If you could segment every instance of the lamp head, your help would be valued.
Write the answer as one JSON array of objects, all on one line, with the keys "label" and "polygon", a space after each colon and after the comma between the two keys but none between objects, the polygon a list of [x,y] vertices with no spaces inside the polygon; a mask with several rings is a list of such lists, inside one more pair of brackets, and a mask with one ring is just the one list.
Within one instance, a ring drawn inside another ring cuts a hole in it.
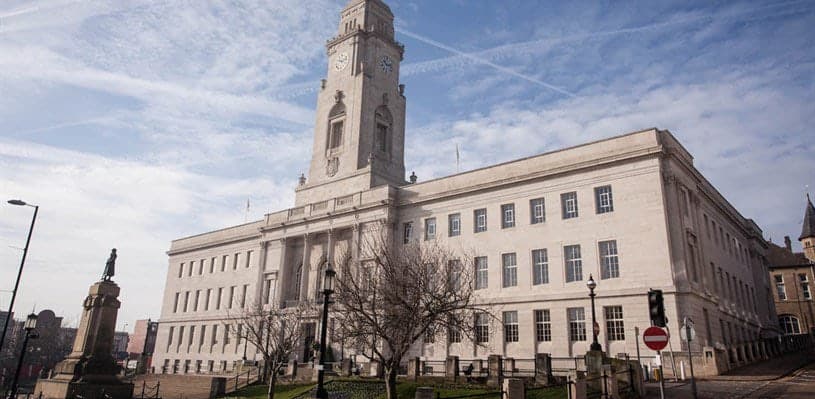
[{"label": "lamp head", "polygon": [[24,324],[24,329],[29,332],[35,329],[37,324],[37,320],[38,318],[37,314],[32,313],[28,315],[26,320]]},{"label": "lamp head", "polygon": [[23,206],[28,205],[27,203],[21,200],[17,199],[14,199],[6,201],[10,204],[18,206]]},{"label": "lamp head", "polygon": [[330,263],[325,271],[325,276],[324,283],[323,287],[325,292],[333,293],[334,289],[334,281],[336,273],[330,265]]},{"label": "lamp head", "polygon": [[590,275],[589,279],[586,284],[588,288],[593,291],[596,288],[597,284],[594,280],[591,274]]}]

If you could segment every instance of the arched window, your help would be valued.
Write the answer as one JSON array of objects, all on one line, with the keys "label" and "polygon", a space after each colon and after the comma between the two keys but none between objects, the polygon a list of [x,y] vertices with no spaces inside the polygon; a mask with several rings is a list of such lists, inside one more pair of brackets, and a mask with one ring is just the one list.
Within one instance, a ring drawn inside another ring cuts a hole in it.
[{"label": "arched window", "polygon": [[783,315],[779,317],[779,323],[781,328],[785,335],[800,334],[801,332],[800,326],[798,318],[792,315]]},{"label": "arched window", "polygon": [[375,116],[376,129],[375,134],[375,148],[380,152],[389,154],[391,143],[391,135],[393,120],[392,115],[386,106],[383,105],[376,109]]},{"label": "arched window", "polygon": [[336,149],[341,147],[343,143],[344,122],[346,111],[346,107],[341,101],[334,105],[334,106],[329,113],[327,143],[327,149],[330,150]]}]

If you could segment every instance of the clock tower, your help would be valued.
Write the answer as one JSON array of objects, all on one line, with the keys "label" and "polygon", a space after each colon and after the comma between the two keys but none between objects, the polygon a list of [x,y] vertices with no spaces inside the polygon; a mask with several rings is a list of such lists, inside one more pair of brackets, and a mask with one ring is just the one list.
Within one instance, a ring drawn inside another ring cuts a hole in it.
[{"label": "clock tower", "polygon": [[389,7],[382,0],[351,0],[342,11],[338,34],[327,42],[328,72],[318,95],[312,157],[308,174],[296,190],[296,202],[297,206],[352,194],[382,185],[405,185],[404,150],[405,108],[404,86],[399,84],[399,68],[405,48],[394,39],[394,17]]}]

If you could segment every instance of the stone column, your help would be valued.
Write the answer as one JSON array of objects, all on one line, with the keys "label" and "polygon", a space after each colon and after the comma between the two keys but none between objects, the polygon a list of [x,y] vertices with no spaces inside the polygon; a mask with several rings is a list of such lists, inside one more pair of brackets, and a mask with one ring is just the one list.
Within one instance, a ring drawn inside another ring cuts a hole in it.
[{"label": "stone column", "polygon": [[550,354],[546,353],[537,353],[535,359],[535,381],[540,384],[547,384],[551,383],[552,370],[551,363],[551,358]]},{"label": "stone column", "polygon": [[577,371],[573,371],[569,373],[567,378],[573,382],[570,391],[570,395],[569,399],[586,399],[587,395],[587,389],[585,376],[583,372]]},{"label": "stone column", "polygon": [[308,234],[303,234],[303,244],[304,246],[303,251],[301,273],[300,289],[299,296],[297,299],[299,301],[307,301],[308,299],[309,284],[310,260],[310,242]]},{"label": "stone column", "polygon": [[488,355],[488,366],[489,374],[487,384],[493,386],[498,386],[503,376],[503,363],[501,355]]},{"label": "stone column", "polygon": [[350,377],[352,374],[351,362],[350,358],[346,358],[342,360],[341,365],[341,375],[344,377]]},{"label": "stone column", "polygon": [[275,294],[274,302],[279,308],[285,306],[284,301],[286,297],[286,293],[285,292],[290,285],[291,284],[286,284],[291,281],[292,271],[286,266],[287,246],[287,242],[286,238],[282,238],[279,240],[281,247],[279,265],[278,270],[279,276],[275,283],[279,282],[279,287],[276,289]]},{"label": "stone column", "polygon": [[415,381],[416,381],[419,375],[421,374],[420,369],[421,363],[419,357],[415,357],[408,360],[407,376]]},{"label": "stone column", "polygon": [[459,360],[458,356],[447,356],[445,364],[445,376],[446,380],[451,381],[458,381],[459,373]]},{"label": "stone column", "polygon": [[504,380],[502,389],[506,396],[503,397],[506,399],[525,399],[525,387],[522,379],[510,378]]}]

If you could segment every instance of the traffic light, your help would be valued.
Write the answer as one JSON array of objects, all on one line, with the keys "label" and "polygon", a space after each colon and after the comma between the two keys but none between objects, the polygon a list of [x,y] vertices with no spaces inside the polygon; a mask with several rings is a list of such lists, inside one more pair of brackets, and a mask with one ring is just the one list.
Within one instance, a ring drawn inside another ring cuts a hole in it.
[{"label": "traffic light", "polygon": [[649,314],[652,325],[659,327],[665,327],[667,322],[665,315],[663,296],[662,290],[655,290],[651,289],[648,293]]}]

